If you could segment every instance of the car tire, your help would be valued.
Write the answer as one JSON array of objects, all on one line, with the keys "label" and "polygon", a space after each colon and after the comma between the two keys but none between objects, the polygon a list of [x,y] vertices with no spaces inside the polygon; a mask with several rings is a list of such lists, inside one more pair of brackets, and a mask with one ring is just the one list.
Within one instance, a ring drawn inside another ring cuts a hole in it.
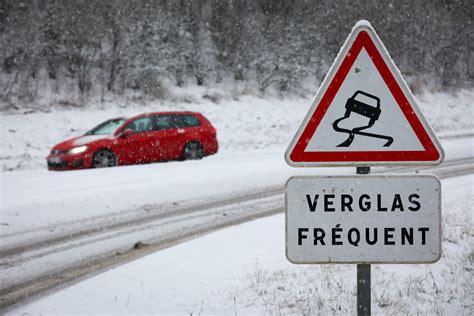
[{"label": "car tire", "polygon": [[183,150],[183,160],[198,160],[203,158],[204,156],[204,151],[202,145],[198,142],[191,142],[186,144]]},{"label": "car tire", "polygon": [[107,149],[101,149],[96,152],[93,157],[92,162],[92,167],[95,168],[101,168],[112,167],[117,165],[117,159],[114,153],[111,151]]}]

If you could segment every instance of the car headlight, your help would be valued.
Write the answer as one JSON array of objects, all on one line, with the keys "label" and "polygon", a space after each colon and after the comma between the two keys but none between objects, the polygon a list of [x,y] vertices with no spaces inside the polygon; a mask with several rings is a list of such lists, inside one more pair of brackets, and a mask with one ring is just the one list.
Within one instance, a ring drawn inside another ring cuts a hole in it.
[{"label": "car headlight", "polygon": [[76,147],[68,151],[68,154],[77,154],[85,152],[88,148],[87,146],[79,146],[81,147]]}]

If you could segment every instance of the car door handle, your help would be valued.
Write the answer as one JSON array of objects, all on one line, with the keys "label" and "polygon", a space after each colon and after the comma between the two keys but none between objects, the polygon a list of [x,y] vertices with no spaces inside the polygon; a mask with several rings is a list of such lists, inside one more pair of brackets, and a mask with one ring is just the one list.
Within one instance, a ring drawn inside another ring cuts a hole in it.
[{"label": "car door handle", "polygon": [[179,129],[177,130],[178,134],[184,134],[185,132],[185,130],[183,129]]}]

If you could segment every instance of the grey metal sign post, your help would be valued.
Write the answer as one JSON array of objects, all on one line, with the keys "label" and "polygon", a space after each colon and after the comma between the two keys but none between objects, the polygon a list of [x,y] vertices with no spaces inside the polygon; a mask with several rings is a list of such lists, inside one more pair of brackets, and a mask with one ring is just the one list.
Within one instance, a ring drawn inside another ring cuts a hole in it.
[{"label": "grey metal sign post", "polygon": [[361,316],[371,315],[371,264],[358,264],[357,267],[357,314]]},{"label": "grey metal sign post", "polygon": [[[357,264],[357,315],[361,316],[371,315],[371,264]],[[356,167],[356,174],[370,174],[370,167]]]}]

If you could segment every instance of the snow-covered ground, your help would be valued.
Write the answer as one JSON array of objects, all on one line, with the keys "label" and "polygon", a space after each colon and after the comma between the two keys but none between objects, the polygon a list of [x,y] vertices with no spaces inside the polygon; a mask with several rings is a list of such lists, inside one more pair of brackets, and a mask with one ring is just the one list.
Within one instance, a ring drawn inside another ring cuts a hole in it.
[{"label": "snow-covered ground", "polygon": [[[296,169],[288,167],[283,160],[284,150],[311,104],[309,99],[278,100],[243,97],[237,100],[222,101],[218,104],[201,100],[179,105],[130,105],[112,108],[60,110],[48,113],[1,115],[0,174],[0,236],[4,241],[27,235],[32,239],[37,238],[41,227],[51,228],[51,235],[57,223],[80,225],[82,220],[106,215],[112,218],[145,210],[147,205],[209,199],[241,192],[249,192],[270,187],[281,187],[289,176],[299,174],[334,174],[335,169]],[[293,267],[284,260],[282,215],[228,229],[153,255],[100,275],[13,312],[107,312],[216,313],[300,313],[325,308],[327,312],[346,313],[353,310],[354,268],[350,266],[327,266]],[[66,172],[47,172],[44,158],[52,145],[64,139],[84,132],[103,120],[113,117],[167,109],[201,111],[217,126],[220,145],[220,153],[199,161],[173,162],[95,170],[85,170]],[[381,312],[404,310],[415,312],[411,307],[419,305],[420,311],[431,312],[456,311],[467,312],[474,304],[465,293],[474,292],[468,275],[472,269],[472,227],[473,180],[472,176],[444,182],[445,258],[432,266],[376,266],[374,273],[374,300]],[[443,135],[474,130],[471,101],[474,96],[474,91],[463,90],[455,93],[427,93],[418,97],[421,108],[436,131]],[[447,160],[474,156],[473,138],[442,139]],[[337,172],[351,173],[354,168],[338,168]],[[394,292],[387,288],[395,280],[398,285]]]},{"label": "snow-covered ground", "polygon": [[178,202],[196,199],[207,199],[237,192],[243,192],[277,185],[281,187],[291,174],[304,172],[304,170],[293,170],[284,163],[283,156],[284,148],[275,148],[259,151],[252,151],[244,153],[226,153],[209,157],[199,161],[173,162],[121,167],[117,168],[84,170],[65,172],[49,172],[45,170],[28,170],[2,173],[1,235],[15,233],[61,222],[75,221],[100,215],[115,214],[119,216],[122,211],[129,212],[146,205]]},{"label": "snow-covered ground", "polygon": [[[236,226],[148,256],[134,262],[118,267],[13,311],[12,314],[29,313],[33,314],[104,313],[204,314],[230,315],[241,314],[355,314],[355,265],[292,265],[287,262],[284,253],[284,215],[275,216]],[[372,272],[373,284],[372,288],[373,312],[381,314],[394,313],[423,314],[466,315],[474,313],[473,284],[472,280],[473,258],[472,205],[474,201],[474,175],[442,180],[443,192],[443,256],[437,263],[430,265],[374,265]]]},{"label": "snow-covered ground", "polygon": [[[242,152],[226,152],[197,161],[173,162],[121,167],[105,169],[95,169],[64,172],[49,172],[45,170],[27,170],[1,173],[0,238],[20,232],[30,231],[29,238],[38,238],[32,230],[62,222],[71,222],[71,225],[80,225],[81,220],[98,216],[107,215],[118,217],[122,214],[138,211],[143,213],[144,206],[148,206],[186,201],[210,199],[238,192],[250,192],[271,187],[282,187],[291,175],[317,174],[353,173],[355,168],[291,168],[283,161],[285,147],[273,147],[265,149]],[[441,140],[446,154],[446,160],[460,159],[474,156],[473,137]]]},{"label": "snow-covered ground", "polygon": [[[216,95],[216,91],[194,91],[181,92],[179,100],[187,100],[187,102],[174,102],[150,104],[109,104],[103,108],[67,109],[55,109],[45,112],[6,114],[0,114],[0,164],[3,171],[27,169],[45,169],[45,158],[53,145],[68,138],[82,134],[98,124],[110,118],[121,116],[130,116],[146,112],[168,110],[189,110],[201,112],[217,127],[220,146],[220,153],[245,151],[287,145],[294,134],[312,102],[311,98],[280,99],[276,98],[264,99],[248,96],[232,99],[219,99],[217,104],[201,96]],[[452,92],[425,92],[417,96],[418,102],[428,121],[436,132],[448,132],[474,129],[472,100],[474,99],[474,90],[459,90]]]}]

